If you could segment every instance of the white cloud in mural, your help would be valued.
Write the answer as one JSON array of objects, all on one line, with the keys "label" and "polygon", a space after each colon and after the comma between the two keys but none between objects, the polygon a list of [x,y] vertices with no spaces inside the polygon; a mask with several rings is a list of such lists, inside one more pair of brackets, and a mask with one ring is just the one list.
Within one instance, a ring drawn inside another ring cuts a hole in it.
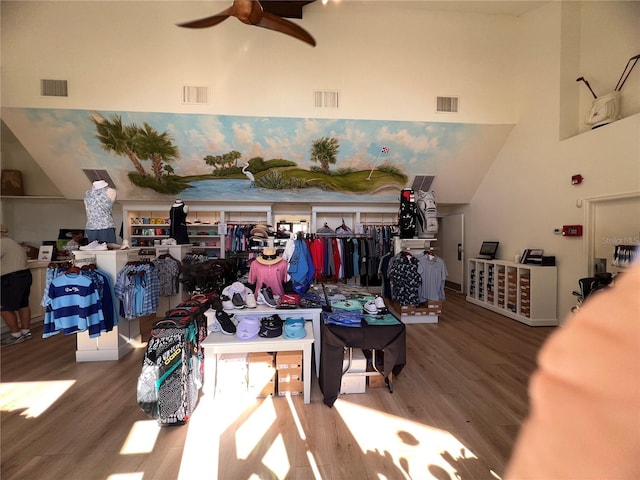
[{"label": "white cloud in mural", "polygon": [[414,153],[418,153],[423,154],[434,151],[439,147],[439,140],[437,136],[419,135],[410,134],[407,129],[402,129],[395,132],[391,131],[385,126],[380,129],[378,137],[382,143],[401,144],[403,148],[409,150]]}]

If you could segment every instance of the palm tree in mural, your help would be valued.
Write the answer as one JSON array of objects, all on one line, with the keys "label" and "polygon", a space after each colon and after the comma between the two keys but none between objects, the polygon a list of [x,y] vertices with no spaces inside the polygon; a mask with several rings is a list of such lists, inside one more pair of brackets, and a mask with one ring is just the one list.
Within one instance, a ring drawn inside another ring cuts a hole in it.
[{"label": "palm tree in mural", "polygon": [[143,122],[144,127],[139,129],[134,138],[134,148],[141,160],[151,160],[153,174],[156,181],[161,182],[163,174],[163,163],[171,162],[179,157],[178,147],[173,144],[173,139],[171,135],[165,131],[161,134],[147,123]]},{"label": "palm tree in mural", "polygon": [[119,155],[126,155],[132,162],[137,172],[141,175],[147,175],[135,151],[135,137],[139,129],[135,124],[129,125],[123,125],[122,118],[118,115],[114,115],[110,120],[97,113],[90,117],[91,122],[95,125],[97,133],[95,138],[99,140],[104,150]]},{"label": "palm tree in mural", "polygon": [[241,153],[235,150],[230,151],[221,155],[208,155],[204,158],[204,162],[208,165],[214,167],[213,174],[219,171],[222,172],[236,164],[237,160],[243,155]]},{"label": "palm tree in mural", "polygon": [[322,138],[315,140],[312,145],[310,161],[319,163],[323,172],[328,174],[330,164],[335,164],[337,160],[337,156],[339,149],[339,144],[337,139],[335,138],[322,137]]}]

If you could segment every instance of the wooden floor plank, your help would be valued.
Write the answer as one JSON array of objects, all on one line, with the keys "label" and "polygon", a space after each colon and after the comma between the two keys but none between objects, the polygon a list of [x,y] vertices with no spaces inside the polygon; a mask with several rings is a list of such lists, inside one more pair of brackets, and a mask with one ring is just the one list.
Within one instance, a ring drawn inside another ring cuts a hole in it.
[{"label": "wooden floor plank", "polygon": [[[332,409],[323,404],[316,378],[312,381],[311,404],[305,405],[301,397],[257,399],[230,403],[202,396],[191,422],[185,426],[160,428],[136,406],[136,386],[144,349],[137,349],[119,361],[75,363],[75,337],[34,338],[26,343],[0,348],[2,393],[0,474],[3,480],[34,479],[106,480],[110,475],[138,473],[144,480],[184,478],[218,479],[280,478],[295,479],[436,478],[492,478],[502,475],[520,424],[528,409],[527,382],[535,367],[536,353],[554,327],[529,327],[466,302],[461,294],[448,293],[438,324],[407,324],[407,366],[395,380],[393,395],[385,388],[368,388],[365,394],[341,395]],[[52,388],[65,380],[72,384],[38,416],[30,413],[38,410],[27,398],[38,387]],[[156,428],[151,430],[151,451],[124,453],[121,449],[136,426],[150,424]],[[148,338],[151,320],[140,322],[144,341]]]}]

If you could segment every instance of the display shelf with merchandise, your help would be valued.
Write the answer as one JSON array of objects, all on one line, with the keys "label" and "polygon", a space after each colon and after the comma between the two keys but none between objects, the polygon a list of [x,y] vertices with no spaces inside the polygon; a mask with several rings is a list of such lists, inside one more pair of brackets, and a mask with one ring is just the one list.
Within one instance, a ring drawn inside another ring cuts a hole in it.
[{"label": "display shelf with merchandise", "polygon": [[[190,244],[195,248],[204,249],[211,257],[225,258],[225,238],[227,231],[227,226],[231,224],[272,224],[272,210],[271,205],[237,205],[231,206],[205,202],[192,201],[188,205],[189,210],[187,214],[186,225]],[[171,234],[171,227],[169,215],[171,207],[164,204],[152,203],[133,203],[123,202],[123,217],[125,225],[123,239],[128,240],[131,247],[150,247],[162,245],[164,240],[169,239]]]},{"label": "display shelf with merchandise", "polygon": [[499,260],[471,259],[467,261],[467,301],[491,310],[498,313],[531,326],[558,326],[557,311],[557,270],[555,266],[539,266]]}]

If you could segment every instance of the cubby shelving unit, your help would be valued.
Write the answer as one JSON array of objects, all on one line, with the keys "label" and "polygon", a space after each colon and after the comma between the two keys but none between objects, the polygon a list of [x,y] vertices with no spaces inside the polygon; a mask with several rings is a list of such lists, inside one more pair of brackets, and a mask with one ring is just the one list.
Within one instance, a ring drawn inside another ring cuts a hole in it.
[{"label": "cubby shelving unit", "polygon": [[539,266],[500,260],[470,259],[467,265],[467,301],[531,326],[558,326],[557,311],[557,270],[555,266]]}]

